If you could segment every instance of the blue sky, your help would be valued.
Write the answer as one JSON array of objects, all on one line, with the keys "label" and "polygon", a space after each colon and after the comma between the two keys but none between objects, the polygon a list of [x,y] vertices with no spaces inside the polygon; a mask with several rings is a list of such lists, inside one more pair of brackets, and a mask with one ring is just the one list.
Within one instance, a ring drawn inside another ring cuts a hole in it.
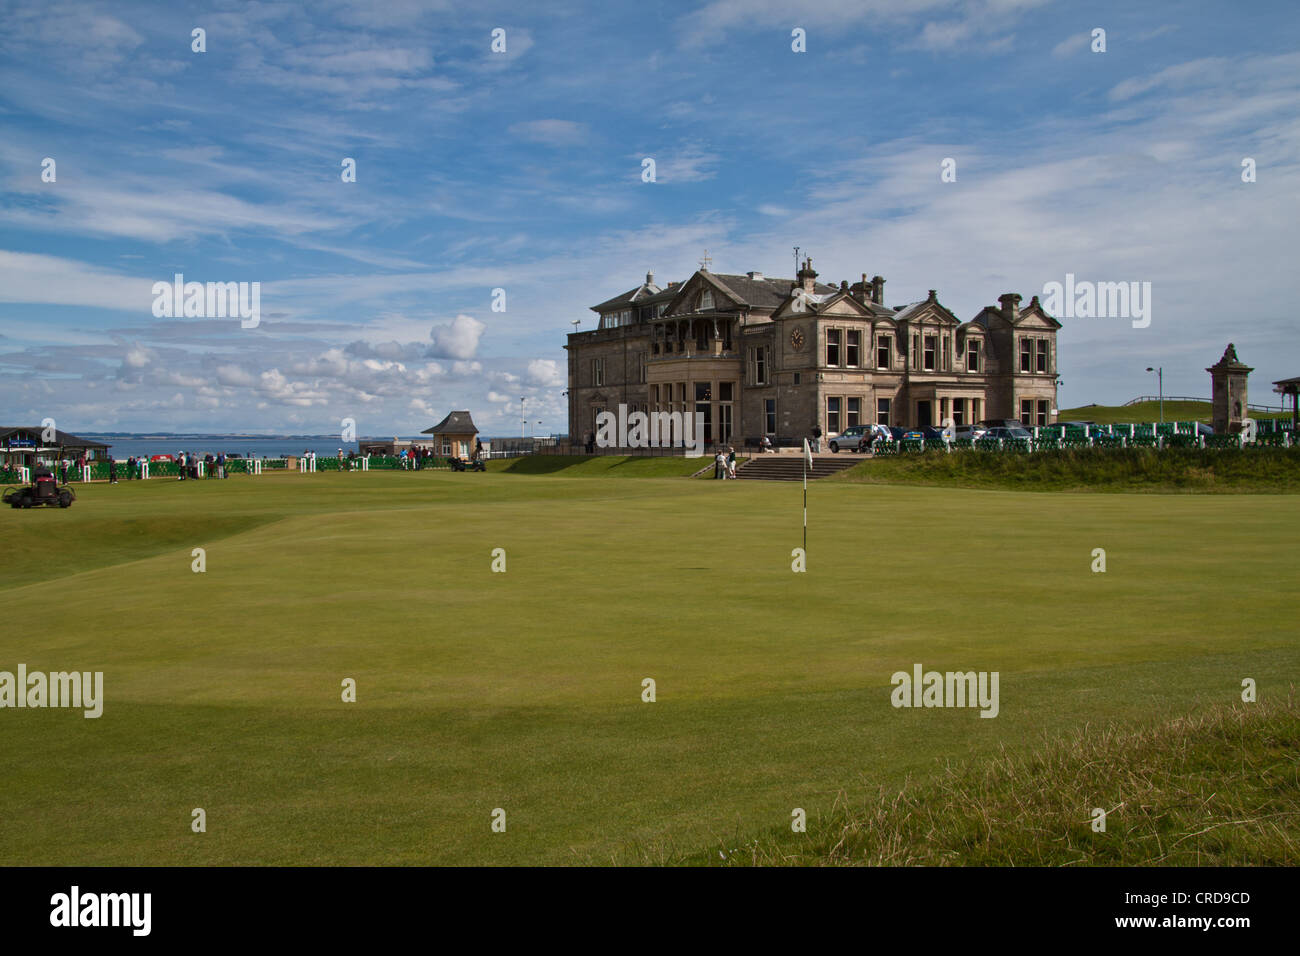
[{"label": "blue sky", "polygon": [[[521,396],[538,433],[564,430],[565,333],[593,325],[588,307],[636,285],[651,268],[660,282],[688,277],[707,247],[716,272],[791,275],[794,245],[811,254],[824,282],[883,274],[888,305],[923,299],[930,288],[963,320],[1010,290],[1027,298],[1070,273],[1084,280],[1152,282],[1152,324],[1139,330],[1124,318],[1066,320],[1061,336],[1061,405],[1119,402],[1156,389],[1146,365],[1163,365],[1167,394],[1209,395],[1208,367],[1231,339],[1252,366],[1252,400],[1276,404],[1270,381],[1300,373],[1292,292],[1300,215],[1300,14],[1293,3],[1073,3],[1045,0],[720,0],[704,3],[438,3],[90,3],[0,4],[0,425],[54,418],[64,430],[332,432],[349,416],[363,435],[410,434],[466,407],[487,434],[518,434]],[[237,319],[154,318],[152,286],[180,272],[191,282],[261,282],[261,324],[246,330]],[[357,160],[357,182],[340,180],[342,158]],[[655,158],[657,182],[641,182],[642,158]],[[956,159],[957,181],[940,182],[940,162]],[[1257,182],[1241,182],[1242,158],[1256,160]],[[1090,51],[1093,28],[1106,29],[1106,53]],[[791,51],[793,28],[807,31],[807,53]],[[506,30],[506,53],[490,51],[492,29]],[[207,52],[191,52],[193,28],[205,29]],[[492,289],[506,289],[506,312],[492,312]],[[56,160],[56,182],[41,181],[43,158]]]}]

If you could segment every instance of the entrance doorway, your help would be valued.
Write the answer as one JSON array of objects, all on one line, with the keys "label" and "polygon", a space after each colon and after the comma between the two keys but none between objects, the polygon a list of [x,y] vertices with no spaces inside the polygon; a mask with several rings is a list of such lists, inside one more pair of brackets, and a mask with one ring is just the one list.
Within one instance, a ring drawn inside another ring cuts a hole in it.
[{"label": "entrance doorway", "polygon": [[917,424],[919,428],[925,428],[932,425],[932,402],[927,400],[917,402]]}]

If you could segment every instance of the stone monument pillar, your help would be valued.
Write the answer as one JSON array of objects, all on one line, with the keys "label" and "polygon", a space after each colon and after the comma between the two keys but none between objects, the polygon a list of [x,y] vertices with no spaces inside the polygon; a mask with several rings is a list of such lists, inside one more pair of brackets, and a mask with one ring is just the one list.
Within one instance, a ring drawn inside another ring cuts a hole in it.
[{"label": "stone monument pillar", "polygon": [[1206,369],[1212,376],[1212,425],[1216,434],[1234,434],[1241,431],[1243,418],[1247,417],[1247,378],[1253,368],[1247,366],[1238,359],[1234,345],[1230,342],[1218,363]]}]

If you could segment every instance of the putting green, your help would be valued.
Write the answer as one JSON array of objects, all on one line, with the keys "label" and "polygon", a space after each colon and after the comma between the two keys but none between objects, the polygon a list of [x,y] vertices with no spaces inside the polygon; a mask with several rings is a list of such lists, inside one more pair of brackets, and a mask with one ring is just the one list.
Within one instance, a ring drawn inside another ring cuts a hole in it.
[{"label": "putting green", "polygon": [[[791,551],[801,540],[798,484],[526,475],[376,472],[87,486],[69,511],[0,511],[0,594],[7,622],[0,637],[0,671],[103,671],[104,716],[85,720],[80,710],[0,709],[0,864],[295,864],[643,862],[763,831],[807,808],[811,829],[839,795],[933,775],[945,760],[1025,747],[1046,733],[1112,720],[1135,724],[1239,697],[1242,678],[1256,679],[1261,698],[1284,693],[1300,670],[1294,627],[1293,555],[1300,497],[1034,494],[819,482],[809,485],[809,572],[791,573]],[[893,709],[889,676],[919,663],[927,669],[1000,672],[1000,715],[982,720],[974,709]],[[207,833],[191,832],[192,809],[206,811]],[[206,572],[192,572],[192,548],[206,549]],[[1093,549],[1106,549],[1106,573],[1092,573]],[[357,702],[340,700],[343,679],[356,680]],[[642,702],[643,678],[656,681],[656,702]],[[491,831],[493,809],[505,809],[506,832]],[[495,548],[505,549],[506,573],[491,571]]]}]

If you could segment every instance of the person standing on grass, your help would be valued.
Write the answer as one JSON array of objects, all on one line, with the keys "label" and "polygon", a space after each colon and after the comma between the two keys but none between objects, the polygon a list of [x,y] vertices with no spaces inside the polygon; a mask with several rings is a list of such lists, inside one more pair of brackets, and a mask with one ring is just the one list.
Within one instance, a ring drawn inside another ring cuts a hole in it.
[{"label": "person standing on grass", "polygon": [[733,446],[728,446],[727,467],[729,476],[732,480],[736,478],[736,454]]},{"label": "person standing on grass", "polygon": [[59,483],[66,485],[67,483],[67,460],[63,459],[60,463],[59,474]]},{"label": "person standing on grass", "polygon": [[108,469],[110,484],[117,483],[116,466],[115,459],[110,456],[108,459]]}]

